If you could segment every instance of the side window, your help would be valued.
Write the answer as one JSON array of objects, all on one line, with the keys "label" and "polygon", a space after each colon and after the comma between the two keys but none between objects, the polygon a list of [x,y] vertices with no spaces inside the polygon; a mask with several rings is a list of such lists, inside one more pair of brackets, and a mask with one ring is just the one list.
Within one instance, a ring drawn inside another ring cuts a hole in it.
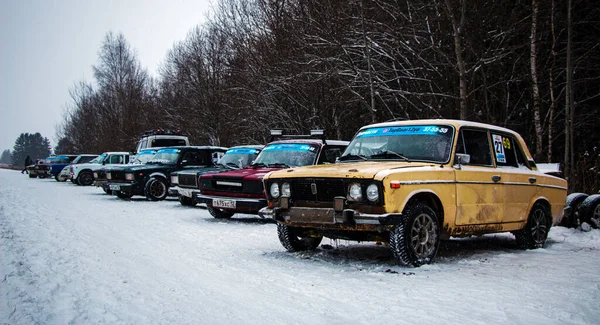
[{"label": "side window", "polygon": [[201,165],[202,160],[200,156],[199,152],[193,151],[189,151],[183,156],[182,161],[186,161],[185,164],[186,165],[198,166]]},{"label": "side window", "polygon": [[513,137],[497,134],[492,133],[492,137],[495,157],[497,166],[500,167],[519,167],[518,158],[517,154],[520,150],[517,146],[515,141]]},{"label": "side window", "polygon": [[515,142],[516,160],[518,165],[521,166],[522,166],[530,168],[527,165],[527,160],[523,154],[523,153],[520,147],[517,142]]},{"label": "side window", "polygon": [[220,159],[224,156],[224,152],[218,151],[220,152],[213,152],[211,158],[212,164],[217,164]]},{"label": "side window", "polygon": [[324,148],[322,152],[318,163],[320,164],[327,163],[335,163],[337,158],[343,153],[341,149],[340,148],[332,147],[326,147],[328,148]]},{"label": "side window", "polygon": [[125,164],[128,164],[130,160],[130,156],[129,155],[125,155]]},{"label": "side window", "polygon": [[457,153],[461,153],[460,150],[464,150],[465,153],[470,155],[470,161],[469,165],[475,165],[492,166],[492,156],[490,150],[490,146],[487,131],[475,130],[461,130],[461,138],[462,144],[459,143],[457,149]]},{"label": "side window", "polygon": [[121,155],[111,155],[109,158],[108,163],[111,164],[122,164],[123,162],[123,156]]},{"label": "side window", "polygon": [[147,147],[147,138],[143,138],[141,141],[140,139],[136,152],[138,152],[142,149],[148,148]]}]

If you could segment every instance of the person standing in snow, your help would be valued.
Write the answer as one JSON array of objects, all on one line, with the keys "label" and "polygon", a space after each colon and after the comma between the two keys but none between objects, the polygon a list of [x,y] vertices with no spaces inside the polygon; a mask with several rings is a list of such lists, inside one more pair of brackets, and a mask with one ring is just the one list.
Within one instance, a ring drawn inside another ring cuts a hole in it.
[{"label": "person standing in snow", "polygon": [[24,165],[25,164],[24,168],[21,173],[27,172],[27,165],[28,167],[31,163],[31,159],[29,155],[27,155],[25,159]]}]

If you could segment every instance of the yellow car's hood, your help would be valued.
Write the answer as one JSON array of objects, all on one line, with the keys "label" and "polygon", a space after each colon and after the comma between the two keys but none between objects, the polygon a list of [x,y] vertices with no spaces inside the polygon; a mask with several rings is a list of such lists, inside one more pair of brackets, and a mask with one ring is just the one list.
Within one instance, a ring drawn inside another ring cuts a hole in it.
[{"label": "yellow car's hood", "polygon": [[[369,179],[382,178],[389,174],[390,170],[395,170],[409,168],[414,168],[437,165],[432,163],[391,161],[386,162],[380,161],[363,161],[365,162],[343,163],[311,166],[299,167],[276,171],[269,174],[269,178],[294,178],[299,177],[322,178],[354,178]],[[380,173],[380,177],[376,176]]]}]

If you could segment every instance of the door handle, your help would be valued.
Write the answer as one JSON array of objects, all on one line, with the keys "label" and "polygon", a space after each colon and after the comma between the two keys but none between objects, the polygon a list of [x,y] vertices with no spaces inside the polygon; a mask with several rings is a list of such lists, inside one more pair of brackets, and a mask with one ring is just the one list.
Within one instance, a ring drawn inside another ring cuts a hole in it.
[{"label": "door handle", "polygon": [[537,181],[535,177],[530,177],[529,180],[530,183],[533,184],[537,182],[535,181]]},{"label": "door handle", "polygon": [[501,180],[501,176],[497,175],[493,175],[492,178],[493,181],[496,182],[500,181]]}]

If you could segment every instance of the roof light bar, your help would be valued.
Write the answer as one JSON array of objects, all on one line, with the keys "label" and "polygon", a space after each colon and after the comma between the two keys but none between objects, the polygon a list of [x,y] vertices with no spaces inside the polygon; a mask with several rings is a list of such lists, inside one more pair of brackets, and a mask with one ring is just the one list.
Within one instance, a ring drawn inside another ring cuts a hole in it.
[{"label": "roof light bar", "polygon": [[170,129],[156,129],[154,130],[145,131],[144,133],[144,136],[153,135],[162,135],[164,134],[169,135],[181,135],[181,131],[178,129],[174,130]]}]

